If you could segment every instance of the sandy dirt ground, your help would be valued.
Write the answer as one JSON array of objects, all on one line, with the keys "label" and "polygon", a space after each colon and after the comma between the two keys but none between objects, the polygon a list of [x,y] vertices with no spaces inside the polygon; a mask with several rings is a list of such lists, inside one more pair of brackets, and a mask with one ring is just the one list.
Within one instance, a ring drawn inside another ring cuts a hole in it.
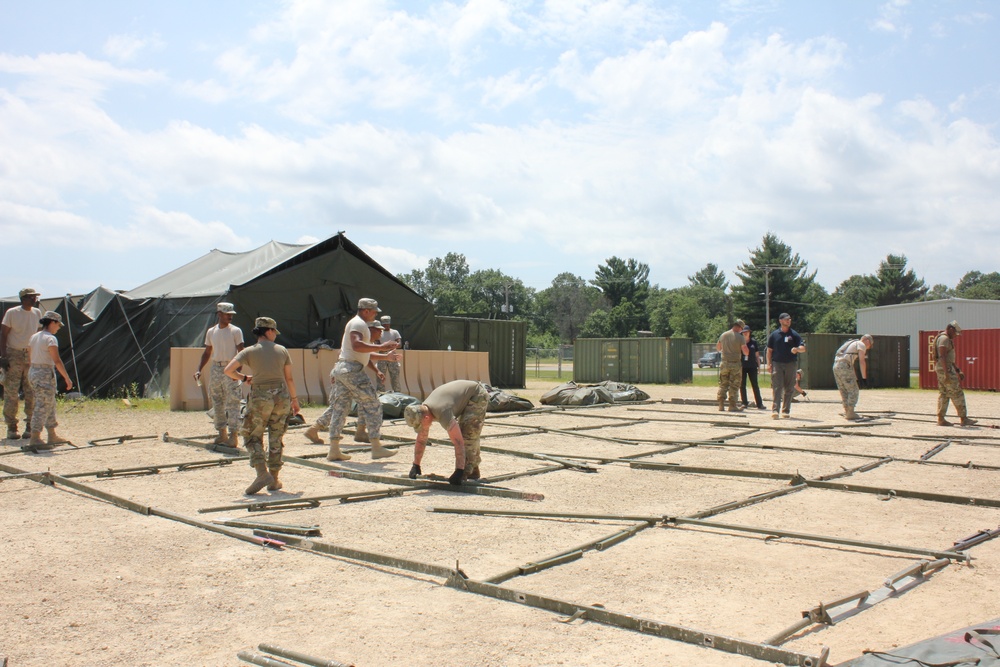
[{"label": "sandy dirt ground", "polygon": [[[308,443],[299,427],[285,436],[284,490],[242,495],[254,475],[244,459],[163,438],[204,439],[213,430],[206,414],[146,411],[119,404],[60,405],[61,432],[76,444],[37,454],[22,452],[14,442],[0,442],[0,657],[13,666],[241,665],[237,655],[264,643],[358,666],[712,665],[746,667],[789,661],[808,665],[828,650],[828,664],[844,663],[868,649],[887,651],[1000,616],[1000,540],[989,540],[948,557],[956,541],[1000,526],[998,395],[967,394],[978,428],[941,428],[933,422],[935,392],[866,389],[858,410],[877,419],[861,425],[843,420],[837,392],[813,390],[793,406],[792,419],[773,421],[768,410],[720,414],[712,404],[714,389],[685,386],[642,386],[654,399],[648,404],[490,415],[484,432],[482,473],[506,494],[482,495],[331,476],[322,447]],[[362,447],[341,469],[401,479],[412,461],[412,434],[400,420],[385,424],[386,441],[398,438],[399,455],[375,462]],[[253,529],[232,527],[229,535],[204,528],[230,519],[317,528],[321,534],[282,548],[254,541]],[[453,454],[437,425],[422,470],[447,477],[453,468]],[[861,592],[871,596],[827,609],[833,624],[810,624],[785,639],[774,639],[803,619],[802,613]],[[941,569],[884,586],[895,573],[944,557]],[[529,380],[529,388],[515,392],[534,401],[557,382]],[[400,493],[350,502],[330,497],[388,489]],[[364,560],[323,552],[324,544],[378,556]],[[601,622],[600,611],[626,623],[635,618],[639,631]],[[554,611],[531,606],[537,600],[563,601]],[[250,504],[307,499],[296,507]],[[571,459],[589,471],[564,466],[550,458]],[[781,656],[759,653],[769,638]],[[476,593],[501,587],[506,599]],[[591,617],[571,618],[579,607],[590,607]],[[824,486],[802,483],[841,474]],[[318,417],[322,406],[307,407],[306,420]]]}]

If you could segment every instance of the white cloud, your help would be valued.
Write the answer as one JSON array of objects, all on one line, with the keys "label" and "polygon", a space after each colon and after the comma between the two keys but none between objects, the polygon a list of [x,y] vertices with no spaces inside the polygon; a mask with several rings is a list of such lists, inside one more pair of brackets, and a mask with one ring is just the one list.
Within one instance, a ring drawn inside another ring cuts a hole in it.
[{"label": "white cloud", "polygon": [[142,51],[150,49],[158,50],[165,46],[158,35],[143,37],[132,34],[111,35],[104,43],[103,52],[109,57],[120,62],[126,62],[134,60]]},{"label": "white cloud", "polygon": [[872,20],[870,25],[874,30],[883,32],[894,33],[898,33],[905,37],[909,35],[912,30],[912,26],[904,22],[905,14],[905,8],[909,6],[911,0],[891,0],[879,6],[877,17]]},{"label": "white cloud", "polygon": [[431,258],[417,254],[409,250],[390,246],[362,244],[361,249],[387,270],[396,275],[410,272],[416,269],[425,269]]}]

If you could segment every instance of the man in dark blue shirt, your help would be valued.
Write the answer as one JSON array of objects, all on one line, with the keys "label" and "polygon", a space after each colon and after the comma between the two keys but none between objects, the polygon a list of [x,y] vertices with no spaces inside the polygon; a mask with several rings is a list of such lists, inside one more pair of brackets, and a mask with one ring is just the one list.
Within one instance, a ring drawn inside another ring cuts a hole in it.
[{"label": "man in dark blue shirt", "polygon": [[787,313],[780,313],[779,318],[780,327],[768,336],[766,356],[768,369],[771,374],[773,401],[772,410],[772,419],[779,419],[779,411],[782,418],[790,418],[790,409],[796,380],[797,354],[804,353],[806,349],[801,336],[791,328],[791,316]]}]

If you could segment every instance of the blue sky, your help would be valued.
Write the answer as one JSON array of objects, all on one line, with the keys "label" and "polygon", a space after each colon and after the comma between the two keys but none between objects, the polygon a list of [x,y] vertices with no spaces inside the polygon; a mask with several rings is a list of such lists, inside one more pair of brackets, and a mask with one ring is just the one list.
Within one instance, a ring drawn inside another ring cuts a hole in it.
[{"label": "blue sky", "polygon": [[498,269],[540,290],[565,270],[587,279],[612,254],[648,263],[652,283],[677,287],[710,261],[732,275],[769,230],[794,248],[830,291],[851,274],[874,272],[887,253],[903,254],[926,283],[953,286],[968,270],[995,271],[1000,237],[1000,70],[998,5],[985,1],[890,2],[749,0],[665,2],[623,0],[419,2],[296,0],[21,2],[0,2],[0,239],[0,296],[30,285],[49,295],[135,287],[212,250],[244,251],[270,241],[311,242],[342,231],[392,272],[407,272],[449,252],[464,253],[472,269]]}]

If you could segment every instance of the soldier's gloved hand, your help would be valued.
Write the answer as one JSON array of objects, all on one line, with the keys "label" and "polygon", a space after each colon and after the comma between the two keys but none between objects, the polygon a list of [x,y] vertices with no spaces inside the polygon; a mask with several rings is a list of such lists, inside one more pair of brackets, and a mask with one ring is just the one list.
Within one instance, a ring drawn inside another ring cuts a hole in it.
[{"label": "soldier's gloved hand", "polygon": [[462,479],[464,475],[464,469],[458,467],[448,479],[449,484],[453,485],[458,486],[462,484]]},{"label": "soldier's gloved hand", "polygon": [[411,479],[415,479],[422,474],[421,467],[417,464],[412,464],[408,476]]}]

